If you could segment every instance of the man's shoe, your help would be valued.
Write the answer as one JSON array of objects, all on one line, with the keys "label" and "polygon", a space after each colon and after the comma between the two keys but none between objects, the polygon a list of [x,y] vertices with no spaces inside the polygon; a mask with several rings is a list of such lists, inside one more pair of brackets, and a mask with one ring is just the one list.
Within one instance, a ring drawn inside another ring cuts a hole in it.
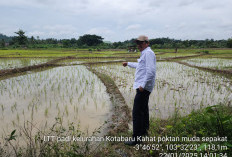
[{"label": "man's shoe", "polygon": [[139,144],[139,142],[137,141],[125,141],[124,144],[126,145],[133,146],[137,144]]}]

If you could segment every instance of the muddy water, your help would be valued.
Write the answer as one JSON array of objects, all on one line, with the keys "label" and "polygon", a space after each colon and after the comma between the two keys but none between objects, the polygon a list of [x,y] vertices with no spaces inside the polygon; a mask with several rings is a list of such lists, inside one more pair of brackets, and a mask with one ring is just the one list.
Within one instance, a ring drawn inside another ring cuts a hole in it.
[{"label": "muddy water", "polygon": [[111,104],[109,97],[106,92],[106,89],[103,83],[83,66],[74,66],[70,67],[60,67],[41,72],[33,73],[0,81],[0,131],[1,135],[8,134],[14,129],[24,125],[24,121],[30,121],[38,128],[48,128],[55,123],[55,118],[58,117],[62,119],[63,125],[67,126],[68,124],[73,122],[75,126],[79,126],[81,131],[91,134],[96,129],[103,125],[109,116],[109,111]]},{"label": "muddy water", "polygon": [[10,58],[0,58],[0,70],[7,69],[19,68],[29,66],[36,65],[48,62],[49,61],[53,59],[49,59],[33,58],[34,59],[30,58],[12,58],[14,59]]},{"label": "muddy water", "polygon": [[[231,92],[232,88],[232,84],[231,80],[227,80],[226,78],[213,75],[210,73],[201,71],[197,69],[188,67],[177,63],[165,62],[157,62],[157,69],[156,84],[154,89],[150,96],[149,104],[150,110],[151,115],[157,117],[162,118],[166,118],[174,114],[175,111],[179,111],[180,114],[189,114],[192,110],[221,103],[226,104],[231,104],[232,96]],[[135,70],[128,67],[124,67],[120,65],[103,65],[95,68],[97,70],[112,76],[124,97],[129,107],[133,108],[132,107],[135,94],[135,90],[133,88],[134,76]]]}]

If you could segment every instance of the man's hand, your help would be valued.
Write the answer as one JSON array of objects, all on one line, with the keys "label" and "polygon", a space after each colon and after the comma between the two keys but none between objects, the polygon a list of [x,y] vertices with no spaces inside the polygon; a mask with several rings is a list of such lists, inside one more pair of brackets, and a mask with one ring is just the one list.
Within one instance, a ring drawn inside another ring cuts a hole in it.
[{"label": "man's hand", "polygon": [[125,67],[129,64],[126,62],[124,62],[122,63],[124,67]]},{"label": "man's hand", "polygon": [[140,86],[139,89],[140,92],[143,92],[144,89]]}]

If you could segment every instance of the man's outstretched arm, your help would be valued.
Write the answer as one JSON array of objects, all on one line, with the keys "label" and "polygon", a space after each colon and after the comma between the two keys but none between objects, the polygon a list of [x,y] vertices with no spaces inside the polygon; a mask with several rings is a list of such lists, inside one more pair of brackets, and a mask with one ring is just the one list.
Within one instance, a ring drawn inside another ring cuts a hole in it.
[{"label": "man's outstretched arm", "polygon": [[131,68],[136,68],[138,64],[139,63],[133,62],[123,62],[123,65],[124,67],[129,66]]}]

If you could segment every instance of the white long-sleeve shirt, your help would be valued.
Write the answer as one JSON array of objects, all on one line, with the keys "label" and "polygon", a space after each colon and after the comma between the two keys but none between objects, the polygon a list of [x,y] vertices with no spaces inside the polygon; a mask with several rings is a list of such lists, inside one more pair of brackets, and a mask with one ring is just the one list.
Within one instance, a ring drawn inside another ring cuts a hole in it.
[{"label": "white long-sleeve shirt", "polygon": [[140,87],[140,86],[146,90],[150,92],[152,92],[153,89],[155,84],[156,68],[156,58],[155,53],[150,49],[152,48],[148,47],[142,51],[141,54],[140,59],[139,57],[138,62],[128,62],[128,66],[132,68],[136,68],[135,76],[135,80],[133,88],[136,89]]}]

